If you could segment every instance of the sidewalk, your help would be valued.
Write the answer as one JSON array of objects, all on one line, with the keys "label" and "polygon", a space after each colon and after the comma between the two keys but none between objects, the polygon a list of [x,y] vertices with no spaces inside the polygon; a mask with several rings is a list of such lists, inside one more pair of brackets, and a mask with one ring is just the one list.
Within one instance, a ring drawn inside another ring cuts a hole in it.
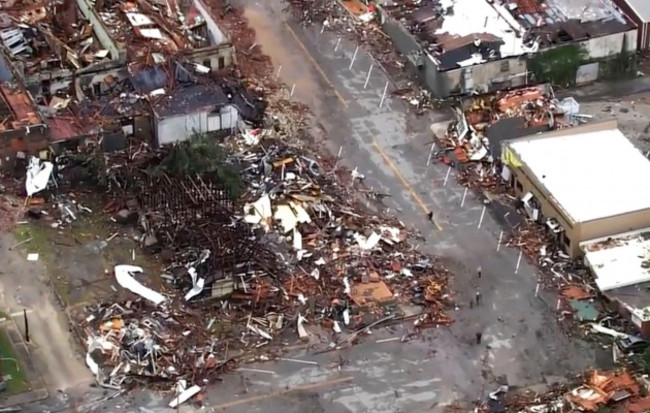
[{"label": "sidewalk", "polygon": [[556,95],[560,98],[571,96],[575,97],[579,101],[589,101],[620,98],[650,91],[650,77],[646,76],[628,80],[609,82],[597,82],[593,84],[576,88],[557,90]]},{"label": "sidewalk", "polygon": [[20,365],[24,370],[28,382],[31,390],[4,398],[0,392],[0,406],[5,407],[26,404],[45,399],[49,394],[41,377],[34,365],[29,348],[15,322],[11,317],[0,323],[0,327],[6,332],[7,337],[11,343],[11,345],[17,354]]}]

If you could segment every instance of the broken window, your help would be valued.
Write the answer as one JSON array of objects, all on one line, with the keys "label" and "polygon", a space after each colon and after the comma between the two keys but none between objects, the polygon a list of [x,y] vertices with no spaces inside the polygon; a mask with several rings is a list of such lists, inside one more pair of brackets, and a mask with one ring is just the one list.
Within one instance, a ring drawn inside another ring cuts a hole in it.
[{"label": "broken window", "polygon": [[566,249],[570,249],[571,245],[570,239],[567,236],[565,232],[562,237],[564,245],[568,248]]},{"label": "broken window", "polygon": [[218,59],[218,69],[221,69],[225,68],[225,58],[222,56],[221,55]]},{"label": "broken window", "polygon": [[515,184],[517,191],[521,192],[523,191],[523,187],[521,183],[517,180],[515,180]]},{"label": "broken window", "polygon": [[529,218],[535,221],[539,219],[540,208],[539,204],[531,192],[527,192],[522,198],[523,204]]},{"label": "broken window", "polygon": [[510,69],[509,64],[509,60],[502,60],[500,63],[500,70],[502,73],[509,72]]}]

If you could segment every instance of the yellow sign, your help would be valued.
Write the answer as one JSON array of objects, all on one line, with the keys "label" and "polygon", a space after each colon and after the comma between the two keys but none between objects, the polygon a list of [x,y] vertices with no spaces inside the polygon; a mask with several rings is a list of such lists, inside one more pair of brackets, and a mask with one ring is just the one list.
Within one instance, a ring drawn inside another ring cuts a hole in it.
[{"label": "yellow sign", "polygon": [[502,159],[503,163],[513,168],[518,168],[522,166],[521,162],[519,160],[516,156],[508,147],[504,147],[504,149],[502,153]]}]

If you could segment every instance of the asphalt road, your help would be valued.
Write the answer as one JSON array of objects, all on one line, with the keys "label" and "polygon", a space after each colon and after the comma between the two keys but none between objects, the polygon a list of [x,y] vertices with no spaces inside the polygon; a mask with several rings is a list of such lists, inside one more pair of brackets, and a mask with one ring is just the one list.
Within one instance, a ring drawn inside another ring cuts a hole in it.
[{"label": "asphalt road", "polygon": [[[376,65],[368,77],[372,59],[360,48],[355,55],[356,45],[318,26],[305,29],[290,21],[277,0],[258,2],[241,0],[251,24],[257,31],[258,41],[277,67],[282,66],[280,77],[294,88],[294,96],[311,106],[325,132],[323,140],[334,154],[341,146],[344,163],[366,175],[366,183],[392,196],[386,203],[405,223],[420,230],[428,242],[421,247],[424,251],[441,256],[454,271],[459,310],[453,313],[456,323],[450,328],[427,331],[424,339],[407,343],[375,341],[403,335],[403,328],[378,330],[362,344],[345,351],[321,355],[299,354],[294,357],[317,365],[286,361],[247,366],[248,370],[224,378],[224,383],[208,392],[207,403],[216,411],[241,412],[380,412],[437,411],[456,400],[477,400],[503,382],[517,387],[542,383],[553,377],[579,371],[595,362],[595,353],[581,342],[567,340],[559,331],[553,311],[535,295],[536,271],[515,251],[497,247],[503,221],[503,211],[486,205],[470,191],[463,202],[464,189],[457,185],[454,172],[439,164],[426,165],[432,135],[429,125],[447,120],[448,114],[438,112],[422,118],[411,116],[405,102],[382,97],[388,79]],[[485,303],[478,309],[468,309],[478,286]],[[477,331],[483,332],[483,344],[478,346],[473,343]],[[435,225],[426,219],[427,211],[434,211]],[[475,269],[481,265],[484,277],[477,279]]]},{"label": "asphalt road", "polygon": [[[425,252],[440,256],[454,272],[459,309],[451,314],[456,320],[452,327],[426,331],[423,338],[406,343],[382,340],[403,336],[406,326],[377,330],[361,344],[344,351],[319,355],[301,353],[291,356],[304,362],[280,361],[247,366],[245,370],[226,376],[223,383],[210,389],[206,398],[208,411],[283,413],[314,412],[340,413],[441,411],[442,407],[458,400],[470,401],[482,398],[501,384],[523,387],[541,383],[582,370],[596,362],[595,352],[584,343],[566,339],[558,328],[553,310],[535,295],[537,273],[516,251],[497,246],[504,222],[504,211],[485,205],[481,199],[457,185],[454,172],[439,164],[426,165],[432,135],[429,125],[449,119],[446,113],[435,113],[419,118],[414,117],[405,103],[386,96],[380,107],[388,79],[377,66],[367,75],[373,60],[360,48],[355,55],[357,45],[317,26],[305,30],[289,20],[278,0],[260,2],[240,0],[250,21],[258,33],[258,41],[277,67],[282,66],[279,77],[294,88],[294,97],[308,104],[316,115],[323,130],[323,141],[334,154],[342,147],[343,162],[366,175],[366,183],[392,196],[385,203],[406,224],[420,230],[428,242],[420,246]],[[166,399],[151,393],[138,394],[126,405],[121,400],[119,411],[166,411],[159,407]],[[468,309],[478,287],[484,302],[479,308]],[[475,332],[483,332],[483,344],[474,344]],[[435,225],[426,218],[427,211],[434,211]],[[477,280],[475,269],[481,265],[483,277]],[[188,406],[180,411],[193,411]]]}]

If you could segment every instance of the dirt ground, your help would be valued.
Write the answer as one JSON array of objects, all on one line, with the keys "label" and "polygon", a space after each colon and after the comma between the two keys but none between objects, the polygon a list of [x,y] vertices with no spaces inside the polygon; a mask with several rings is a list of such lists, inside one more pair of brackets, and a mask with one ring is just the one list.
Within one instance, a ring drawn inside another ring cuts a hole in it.
[{"label": "dirt ground", "polygon": [[[127,263],[141,266],[152,279],[158,279],[160,266],[154,258],[144,255],[139,247],[132,229],[112,223],[106,214],[101,214],[101,205],[93,205],[91,214],[82,215],[71,224],[55,228],[54,213],[37,220],[25,219],[17,224],[11,232],[0,233],[0,278],[0,309],[14,317],[17,326],[24,330],[22,312],[26,308],[29,322],[31,362],[42,372],[45,384],[50,393],[89,384],[93,381],[90,372],[84,363],[82,345],[71,331],[67,316],[89,302],[109,300],[117,296],[120,290],[114,281],[113,265]],[[36,261],[27,260],[29,254],[39,254]]]},{"label": "dirt ground", "polygon": [[650,149],[650,93],[647,92],[618,99],[612,99],[584,102],[578,101],[580,105],[580,113],[593,116],[590,122],[604,121],[609,120],[617,120],[619,129],[646,155]]},{"label": "dirt ground", "polygon": [[30,340],[29,347],[33,365],[38,366],[46,385],[51,392],[73,386],[90,379],[90,375],[81,358],[70,336],[67,320],[49,287],[49,275],[43,261],[26,261],[26,252],[12,247],[16,242],[16,238],[11,234],[4,233],[0,237],[0,261],[3,265],[0,269],[2,280],[0,287],[0,305],[17,323],[22,329],[22,311],[26,309],[29,322]]}]

